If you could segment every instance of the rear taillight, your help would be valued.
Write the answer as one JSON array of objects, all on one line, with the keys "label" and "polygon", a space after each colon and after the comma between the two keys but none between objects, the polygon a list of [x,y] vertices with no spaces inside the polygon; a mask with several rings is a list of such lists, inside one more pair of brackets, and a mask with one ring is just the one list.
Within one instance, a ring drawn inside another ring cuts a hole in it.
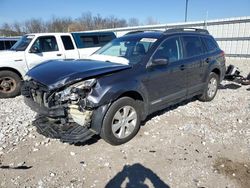
[{"label": "rear taillight", "polygon": [[223,50],[221,53],[221,56],[225,57],[225,52]]},{"label": "rear taillight", "polygon": [[226,62],[225,53],[222,49],[221,54],[221,56],[223,60],[222,64],[224,64],[225,66]]}]

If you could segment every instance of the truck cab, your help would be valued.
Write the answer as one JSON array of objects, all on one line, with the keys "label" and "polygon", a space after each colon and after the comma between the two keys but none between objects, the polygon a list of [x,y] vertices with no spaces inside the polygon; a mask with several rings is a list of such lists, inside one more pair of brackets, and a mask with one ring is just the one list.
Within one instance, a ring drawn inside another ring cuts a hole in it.
[{"label": "truck cab", "polygon": [[116,37],[113,32],[78,32],[76,33],[33,33],[25,35],[8,51],[0,52],[0,98],[4,98],[13,97],[17,96],[20,92],[20,83],[27,71],[40,63],[45,62],[49,60],[76,59],[83,59],[87,57],[93,53],[100,48],[100,47]]}]

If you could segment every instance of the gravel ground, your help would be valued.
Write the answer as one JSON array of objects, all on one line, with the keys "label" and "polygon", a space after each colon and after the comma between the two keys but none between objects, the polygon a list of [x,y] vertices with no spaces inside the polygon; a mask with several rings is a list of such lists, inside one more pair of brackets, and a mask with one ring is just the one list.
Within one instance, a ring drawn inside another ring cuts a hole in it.
[{"label": "gravel ground", "polygon": [[[97,137],[92,139],[87,144],[71,145],[52,139],[47,138],[37,133],[35,128],[31,124],[36,114],[26,107],[21,96],[13,99],[0,99],[0,187],[110,187],[143,187],[143,185],[150,187],[235,187],[250,188],[250,91],[247,90],[250,86],[241,86],[233,82],[223,81],[216,97],[212,102],[204,103],[194,100],[183,103],[152,115],[141,128],[137,136],[128,143],[121,146],[112,146]],[[247,74],[250,70],[249,62],[231,61]]]}]

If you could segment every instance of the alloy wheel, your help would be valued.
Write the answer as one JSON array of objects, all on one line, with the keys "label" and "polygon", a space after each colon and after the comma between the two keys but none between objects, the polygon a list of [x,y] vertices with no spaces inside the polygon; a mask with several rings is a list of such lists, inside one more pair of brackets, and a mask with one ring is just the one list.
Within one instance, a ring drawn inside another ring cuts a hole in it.
[{"label": "alloy wheel", "polygon": [[210,98],[214,97],[215,93],[216,95],[217,88],[218,82],[217,84],[217,79],[213,77],[209,80],[207,94]]},{"label": "alloy wheel", "polygon": [[135,109],[131,106],[125,106],[121,108],[115,113],[115,114],[112,121],[112,132],[114,135],[116,137],[120,139],[126,138],[127,137],[132,134],[136,126],[137,120],[137,113]]}]

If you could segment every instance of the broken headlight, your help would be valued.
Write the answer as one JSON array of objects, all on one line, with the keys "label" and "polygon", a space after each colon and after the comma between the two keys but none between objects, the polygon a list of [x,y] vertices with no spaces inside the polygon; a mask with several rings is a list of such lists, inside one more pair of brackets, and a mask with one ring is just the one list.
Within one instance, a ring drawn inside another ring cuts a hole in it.
[{"label": "broken headlight", "polygon": [[71,101],[77,101],[81,98],[87,97],[86,96],[86,94],[90,92],[92,87],[95,85],[96,81],[96,79],[87,79],[89,80],[82,81],[72,85],[61,91],[56,93],[55,96],[56,99],[62,101],[60,102]]}]

